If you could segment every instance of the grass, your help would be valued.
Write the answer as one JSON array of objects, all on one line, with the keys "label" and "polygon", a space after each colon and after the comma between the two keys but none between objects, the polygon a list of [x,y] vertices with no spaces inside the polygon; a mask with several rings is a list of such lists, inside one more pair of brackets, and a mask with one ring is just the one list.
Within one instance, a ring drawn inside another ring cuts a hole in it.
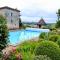
[{"label": "grass", "polygon": [[35,55],[34,54],[34,50],[37,45],[38,45],[38,41],[26,41],[22,43],[17,47],[17,51],[21,53],[23,57],[23,60],[32,60],[32,59]]}]

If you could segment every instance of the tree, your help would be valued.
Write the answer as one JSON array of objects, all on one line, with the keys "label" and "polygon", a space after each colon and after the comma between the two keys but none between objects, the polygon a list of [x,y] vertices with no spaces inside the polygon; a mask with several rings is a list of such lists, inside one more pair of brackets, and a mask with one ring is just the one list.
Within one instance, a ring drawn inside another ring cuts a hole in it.
[{"label": "tree", "polygon": [[57,15],[58,19],[56,24],[56,28],[60,28],[60,9],[58,9]]},{"label": "tree", "polygon": [[56,28],[60,28],[60,20],[58,20],[56,24]]},{"label": "tree", "polygon": [[23,27],[22,26],[21,17],[19,20],[19,28]]},{"label": "tree", "polygon": [[4,18],[1,14],[0,17],[0,51],[1,51],[7,46],[8,40],[8,31],[6,18]]},{"label": "tree", "polygon": [[58,21],[60,17],[60,10],[59,8],[57,13]]}]

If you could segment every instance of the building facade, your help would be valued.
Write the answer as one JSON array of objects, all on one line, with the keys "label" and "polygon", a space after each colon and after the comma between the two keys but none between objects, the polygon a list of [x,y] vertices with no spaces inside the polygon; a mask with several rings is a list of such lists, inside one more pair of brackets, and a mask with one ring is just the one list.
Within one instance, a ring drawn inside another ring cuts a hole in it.
[{"label": "building facade", "polygon": [[2,15],[6,18],[7,22],[7,25],[9,29],[18,29],[19,27],[19,23],[20,15],[20,11],[16,9],[15,9],[5,6],[6,7],[1,7],[0,10],[0,15]]}]

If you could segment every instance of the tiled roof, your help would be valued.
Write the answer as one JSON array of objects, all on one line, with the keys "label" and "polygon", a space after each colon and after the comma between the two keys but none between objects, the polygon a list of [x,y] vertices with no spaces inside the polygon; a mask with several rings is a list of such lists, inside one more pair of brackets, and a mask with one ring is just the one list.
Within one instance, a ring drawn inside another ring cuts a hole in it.
[{"label": "tiled roof", "polygon": [[8,9],[13,10],[19,12],[21,11],[7,6],[3,6],[5,7],[0,7],[0,9]]},{"label": "tiled roof", "polygon": [[44,20],[44,19],[41,18],[38,23],[38,24],[45,25],[46,24]]}]

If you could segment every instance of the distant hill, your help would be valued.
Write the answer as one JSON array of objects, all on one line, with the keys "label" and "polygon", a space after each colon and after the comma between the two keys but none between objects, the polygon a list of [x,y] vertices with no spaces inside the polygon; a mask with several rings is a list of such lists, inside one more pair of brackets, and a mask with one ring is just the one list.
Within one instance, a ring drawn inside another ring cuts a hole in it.
[{"label": "distant hill", "polygon": [[[24,24],[37,24],[39,22],[21,22]],[[56,24],[54,23],[45,23],[48,24]]]}]

